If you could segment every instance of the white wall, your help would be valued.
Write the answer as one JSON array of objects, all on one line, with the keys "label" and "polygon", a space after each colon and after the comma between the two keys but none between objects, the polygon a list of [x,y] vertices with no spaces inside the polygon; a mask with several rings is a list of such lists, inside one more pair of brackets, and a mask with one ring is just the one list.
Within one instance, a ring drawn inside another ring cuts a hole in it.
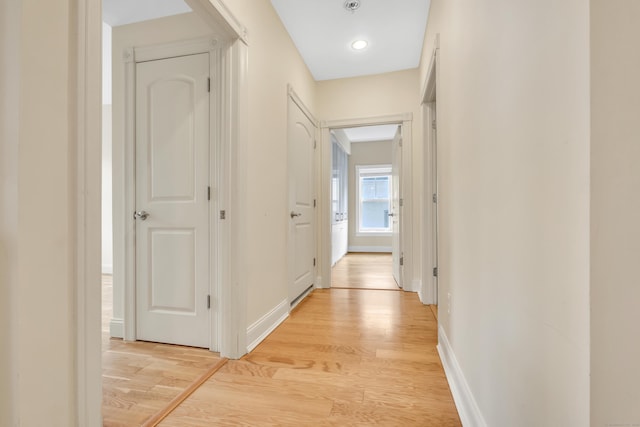
[{"label": "white wall", "polygon": [[102,274],[113,274],[113,248],[112,203],[112,111],[112,28],[103,22],[102,27],[102,102],[103,106],[102,117]]},{"label": "white wall", "polygon": [[247,326],[252,324],[288,298],[287,275],[287,239],[289,223],[287,169],[287,84],[291,84],[293,88],[312,113],[316,114],[315,82],[274,10],[269,0],[238,0],[225,2],[230,10],[247,28],[249,36],[249,53],[248,88],[249,92],[248,125],[248,146],[245,158],[240,160],[246,186],[238,196],[242,198],[241,204],[245,207],[244,241],[240,242],[243,257],[240,261],[247,287]]},{"label": "white wall", "polygon": [[112,105],[102,105],[102,274],[113,274],[113,248],[112,205]]},{"label": "white wall", "polygon": [[438,156],[440,175],[440,292],[439,323],[461,368],[460,373],[488,426],[589,426],[589,4],[581,1],[508,2],[495,0],[432,0],[420,79],[423,84],[436,33],[440,33],[440,67],[438,86]]},{"label": "white wall", "polygon": [[640,52],[637,48],[637,42],[640,38],[640,3],[633,0],[591,0],[591,9],[591,269],[591,426],[598,427],[608,425],[640,425],[640,341],[638,337],[640,290],[638,283],[638,261],[640,257],[640,225],[638,213],[640,209],[640,129],[637,124],[640,117]]},{"label": "white wall", "polygon": [[102,104],[111,105],[112,103],[112,28],[108,24],[104,23],[102,25],[102,99]]},{"label": "white wall", "polygon": [[18,163],[19,115],[16,106],[20,100],[19,86],[20,82],[20,22],[19,18],[21,10],[20,3],[3,1],[0,5],[0,326],[0,384],[0,426],[12,426],[17,424],[18,412],[18,353],[17,340],[19,331],[17,323],[19,317],[14,307],[17,307],[17,288],[19,281],[17,270],[18,228]]},{"label": "white wall", "polygon": [[365,247],[366,248],[374,248],[381,251],[390,250],[392,244],[391,240],[391,236],[368,236],[358,235],[357,230],[357,193],[356,188],[358,181],[356,173],[356,166],[375,165],[391,165],[392,160],[391,141],[373,141],[371,142],[351,143],[351,156],[349,156],[349,228],[348,226],[349,234],[348,242],[349,248]]},{"label": "white wall", "polygon": [[75,140],[72,114],[75,97],[72,75],[76,72],[75,54],[71,48],[72,1],[60,0],[53,2],[1,2],[0,7],[0,106],[0,178],[0,309],[2,348],[0,352],[0,424],[4,426],[69,426],[75,424],[75,293],[75,209],[76,195],[72,190],[75,174]]}]

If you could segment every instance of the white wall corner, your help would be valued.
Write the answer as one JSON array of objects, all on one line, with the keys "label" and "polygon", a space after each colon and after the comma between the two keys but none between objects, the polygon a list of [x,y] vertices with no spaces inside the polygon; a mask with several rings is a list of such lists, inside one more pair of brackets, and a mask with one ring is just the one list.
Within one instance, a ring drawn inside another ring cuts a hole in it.
[{"label": "white wall corner", "polygon": [[463,426],[466,427],[487,427],[487,425],[466,380],[443,328],[440,326],[438,330],[438,341],[439,343],[437,347],[454,400]]},{"label": "white wall corner", "polygon": [[331,288],[330,283],[324,284],[321,276],[317,275],[319,276],[316,276],[316,280],[314,284],[314,289],[316,289]]},{"label": "white wall corner", "polygon": [[407,291],[417,292],[419,293],[422,289],[422,283],[421,279],[413,279],[411,283],[411,289],[407,289]]},{"label": "white wall corner", "polygon": [[435,304],[435,301],[432,301],[429,293],[427,287],[427,285],[421,281],[420,282],[418,289],[418,295],[420,299],[421,302],[426,305],[429,304]]},{"label": "white wall corner", "polygon": [[124,323],[123,319],[116,318],[112,318],[109,325],[109,329],[110,337],[115,338],[124,338]]},{"label": "white wall corner", "polygon": [[290,305],[287,299],[285,299],[269,312],[262,317],[247,328],[247,353],[251,352],[259,344],[285,320],[289,315],[289,309]]}]

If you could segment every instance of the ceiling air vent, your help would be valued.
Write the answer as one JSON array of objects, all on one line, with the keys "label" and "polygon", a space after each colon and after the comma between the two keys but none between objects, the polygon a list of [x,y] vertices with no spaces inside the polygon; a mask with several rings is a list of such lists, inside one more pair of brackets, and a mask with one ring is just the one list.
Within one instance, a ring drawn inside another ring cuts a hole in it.
[{"label": "ceiling air vent", "polygon": [[358,0],[347,0],[344,5],[345,9],[351,12],[353,12],[359,8],[360,6],[360,1]]}]

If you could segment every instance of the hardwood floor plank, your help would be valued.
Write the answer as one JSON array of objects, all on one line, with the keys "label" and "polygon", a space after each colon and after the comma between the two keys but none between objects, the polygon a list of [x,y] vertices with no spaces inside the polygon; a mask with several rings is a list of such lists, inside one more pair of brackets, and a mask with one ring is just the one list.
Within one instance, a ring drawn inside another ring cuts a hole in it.
[{"label": "hardwood floor plank", "polygon": [[457,426],[461,425],[436,348],[437,326],[429,307],[422,305],[415,294],[369,290],[332,289],[314,291],[284,323],[251,353],[238,361],[231,361],[205,383],[159,425],[164,426],[255,425],[291,426],[310,425],[316,426],[377,425],[402,426]]},{"label": "hardwood floor plank", "polygon": [[109,322],[112,316],[112,276],[103,276],[103,291],[102,342],[103,346],[102,359],[103,399],[102,405],[103,426],[124,427],[139,426],[161,410],[170,402],[191,385],[201,375],[221,360],[218,354],[202,349],[145,342],[127,342],[109,337]]},{"label": "hardwood floor plank", "polygon": [[331,286],[337,288],[395,290],[400,290],[392,275],[392,256],[388,253],[349,253],[336,263],[332,269]]}]

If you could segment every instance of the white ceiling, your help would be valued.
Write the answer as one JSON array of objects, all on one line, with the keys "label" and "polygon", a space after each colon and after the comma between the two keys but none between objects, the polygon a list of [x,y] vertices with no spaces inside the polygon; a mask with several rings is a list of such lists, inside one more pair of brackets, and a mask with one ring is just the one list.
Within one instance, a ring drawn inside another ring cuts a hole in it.
[{"label": "white ceiling", "polygon": [[182,0],[103,0],[103,21],[112,27],[179,14],[192,11],[187,4]]},{"label": "white ceiling", "polygon": [[361,142],[382,141],[391,140],[393,139],[398,128],[398,125],[377,125],[375,126],[370,126],[358,127],[342,129],[345,133],[348,139],[353,143]]},{"label": "white ceiling", "polygon": [[[430,4],[430,0],[360,0],[360,7],[353,12],[344,9],[345,0],[270,0],[315,79],[322,80],[368,75],[415,68],[419,65],[422,46]],[[103,0],[103,21],[113,27],[192,11],[183,0]],[[355,51],[350,44],[357,39],[365,39],[369,44],[363,51]]]},{"label": "white ceiling", "polygon": [[[270,0],[315,79],[324,80],[382,73],[418,67],[428,15],[430,0],[360,0],[361,6],[354,12],[347,11],[344,6],[346,0]],[[356,51],[351,48],[352,42],[358,39],[368,40],[369,46],[361,51]]]}]

